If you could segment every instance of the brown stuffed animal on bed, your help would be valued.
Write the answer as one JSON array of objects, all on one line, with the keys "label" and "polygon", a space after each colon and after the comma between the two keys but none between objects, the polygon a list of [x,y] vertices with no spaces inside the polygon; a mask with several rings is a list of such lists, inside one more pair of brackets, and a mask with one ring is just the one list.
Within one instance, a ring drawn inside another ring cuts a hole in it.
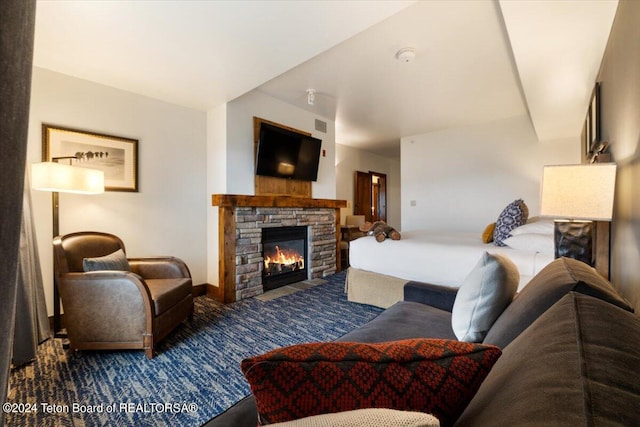
[{"label": "brown stuffed animal on bed", "polygon": [[380,242],[384,241],[388,237],[394,240],[400,240],[401,236],[399,232],[392,227],[387,224],[383,221],[377,221],[373,223],[367,221],[359,227],[360,231],[364,232],[368,235],[375,236],[376,241]]}]

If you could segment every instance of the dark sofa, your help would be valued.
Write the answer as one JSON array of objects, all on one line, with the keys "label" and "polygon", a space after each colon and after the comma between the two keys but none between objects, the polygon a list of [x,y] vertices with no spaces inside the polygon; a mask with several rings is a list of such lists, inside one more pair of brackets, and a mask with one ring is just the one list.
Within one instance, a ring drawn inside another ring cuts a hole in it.
[{"label": "dark sofa", "polygon": [[[594,425],[640,426],[640,321],[627,301],[593,269],[575,260],[560,258],[548,265],[518,294],[495,322],[483,342],[496,345],[504,351],[457,422],[455,426],[563,426]],[[451,313],[457,290],[419,283],[408,283],[405,287],[405,300],[387,309],[372,321],[342,337],[339,341],[380,342],[412,338],[436,338],[457,339],[451,327]],[[258,423],[255,401],[251,395],[207,423],[207,427],[220,426],[255,427]]]}]

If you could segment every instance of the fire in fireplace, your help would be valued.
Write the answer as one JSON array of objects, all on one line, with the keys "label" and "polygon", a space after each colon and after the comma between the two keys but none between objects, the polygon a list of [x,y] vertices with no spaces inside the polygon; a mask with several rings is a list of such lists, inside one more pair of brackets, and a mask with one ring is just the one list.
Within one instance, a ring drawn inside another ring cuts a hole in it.
[{"label": "fire in fireplace", "polygon": [[304,258],[298,250],[282,249],[276,244],[275,248],[265,251],[264,270],[266,276],[270,276],[281,273],[299,270],[304,268]]},{"label": "fire in fireplace", "polygon": [[307,227],[303,226],[289,227],[262,228],[262,239],[264,264],[263,273],[263,290],[265,291],[277,288],[292,283],[307,279]]}]

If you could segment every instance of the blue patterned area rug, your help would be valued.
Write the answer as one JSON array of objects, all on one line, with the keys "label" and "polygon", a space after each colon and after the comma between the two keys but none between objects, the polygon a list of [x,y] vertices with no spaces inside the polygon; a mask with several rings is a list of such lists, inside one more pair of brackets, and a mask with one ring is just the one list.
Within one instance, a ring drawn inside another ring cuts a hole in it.
[{"label": "blue patterned area rug", "polygon": [[269,301],[253,298],[224,306],[205,297],[196,297],[194,321],[181,326],[159,344],[157,356],[151,360],[146,359],[143,351],[85,352],[70,353],[62,348],[60,340],[49,340],[41,345],[36,362],[11,372],[9,407],[5,404],[7,426],[199,426],[249,393],[249,388],[239,368],[241,359],[282,346],[299,343],[333,340],[376,317],[382,309],[348,302],[344,293],[344,272],[326,278],[326,283]]}]

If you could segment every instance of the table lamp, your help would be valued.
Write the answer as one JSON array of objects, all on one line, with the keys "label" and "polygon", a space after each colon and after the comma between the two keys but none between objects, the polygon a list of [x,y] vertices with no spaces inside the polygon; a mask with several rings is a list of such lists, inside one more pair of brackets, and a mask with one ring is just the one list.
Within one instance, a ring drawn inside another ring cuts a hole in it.
[{"label": "table lamp", "polygon": [[543,170],[541,202],[541,216],[554,217],[554,231],[555,257],[568,257],[577,259],[595,267],[595,253],[594,249],[595,235],[595,227],[592,221],[611,221],[612,217],[616,170],[616,166],[613,162],[604,164],[566,165],[545,166]]}]

